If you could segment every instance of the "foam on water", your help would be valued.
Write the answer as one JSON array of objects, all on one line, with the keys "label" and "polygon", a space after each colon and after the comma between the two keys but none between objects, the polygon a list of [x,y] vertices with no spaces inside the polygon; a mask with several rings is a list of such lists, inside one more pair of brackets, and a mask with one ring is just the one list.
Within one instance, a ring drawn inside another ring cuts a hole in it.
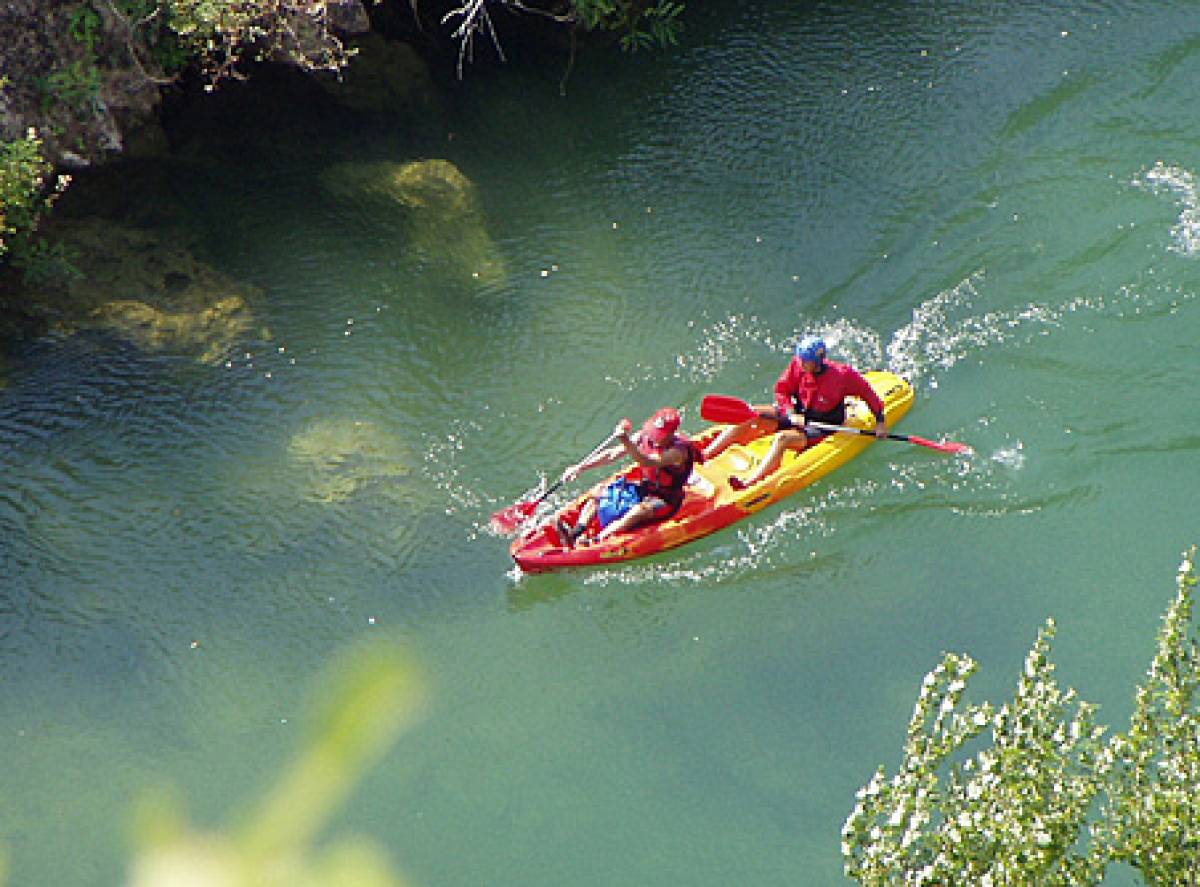
[{"label": "foam on water", "polygon": [[445,512],[449,515],[462,510],[470,514],[495,503],[483,495],[477,485],[462,482],[460,462],[469,442],[486,442],[484,427],[479,422],[456,419],[450,421],[447,428],[440,434],[426,434],[423,446],[424,476],[432,481],[433,488],[445,494]]},{"label": "foam on water", "polygon": [[1018,440],[1012,445],[999,448],[992,453],[991,460],[1003,466],[1016,470],[1021,470],[1025,465],[1026,457],[1023,443]]},{"label": "foam on water", "polygon": [[717,381],[729,367],[743,364],[750,360],[770,362],[770,379],[785,365],[795,344],[806,334],[817,333],[825,339],[831,354],[854,365],[868,367],[881,366],[883,358],[882,340],[878,333],[848,318],[825,320],[815,319],[782,335],[756,315],[731,314],[718,320],[705,323],[693,321],[687,325],[695,331],[694,341],[681,353],[676,355],[665,365],[635,364],[626,376],[606,375],[604,381],[625,389],[633,389],[645,383],[660,384],[675,381],[706,383]]},{"label": "foam on water", "polygon": [[605,375],[604,381],[625,389],[635,388],[641,384],[683,381],[696,383],[714,381],[729,365],[743,362],[750,351],[774,352],[779,346],[767,325],[756,315],[732,314],[725,317],[702,325],[699,321],[689,321],[688,328],[696,330],[695,342],[683,353],[676,355],[665,365],[634,364],[626,375]]},{"label": "foam on water", "polygon": [[949,369],[963,360],[977,355],[998,344],[1006,343],[1019,335],[1024,328],[1033,325],[1043,328],[1057,326],[1064,310],[1033,302],[1016,308],[970,313],[980,297],[986,273],[981,269],[952,287],[937,294],[914,309],[912,321],[896,331],[887,347],[889,368],[916,385],[923,382],[932,390],[938,387],[936,371]]},{"label": "foam on water", "polygon": [[[938,375],[963,361],[985,354],[997,345],[1012,345],[1065,326],[1069,315],[1085,312],[1116,318],[1163,310],[1175,313],[1196,295],[1167,283],[1124,283],[1110,293],[1083,293],[1056,304],[1032,302],[1017,307],[978,311],[975,303],[987,301],[985,269],[980,269],[955,285],[936,294],[913,309],[912,320],[894,333],[886,348],[888,368],[920,387],[938,388]],[[1168,190],[1180,196],[1185,206],[1179,224],[1171,231],[1176,243],[1171,249],[1188,256],[1200,253],[1200,203],[1193,175],[1177,168],[1156,167],[1145,175],[1149,187]]]},{"label": "foam on water", "polygon": [[1160,161],[1132,182],[1132,186],[1148,188],[1153,194],[1167,193],[1175,197],[1182,207],[1177,224],[1170,230],[1174,244],[1169,248],[1182,255],[1193,256],[1200,254],[1200,199],[1194,174],[1188,170],[1178,166],[1167,165]]}]

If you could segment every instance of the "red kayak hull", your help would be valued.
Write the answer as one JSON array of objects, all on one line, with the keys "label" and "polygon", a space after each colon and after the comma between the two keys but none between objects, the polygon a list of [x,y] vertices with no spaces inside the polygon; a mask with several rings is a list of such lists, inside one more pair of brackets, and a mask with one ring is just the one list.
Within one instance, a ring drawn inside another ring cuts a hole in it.
[{"label": "red kayak hull", "polygon": [[[565,517],[571,524],[588,498],[587,492],[516,539],[509,549],[514,562],[527,573],[620,563],[661,553],[729,526],[807,486],[845,464],[875,442],[874,436],[842,433],[832,435],[800,453],[787,453],[780,468],[751,489],[735,491],[728,484],[729,475],[745,475],[768,451],[772,435],[756,437],[749,434],[715,458],[695,467],[682,507],[668,520],[648,524],[588,546],[564,547],[555,528],[555,517]],[[864,374],[885,403],[889,427],[912,406],[914,392],[909,382],[890,372],[874,371]],[[846,425],[869,429],[874,420],[864,405],[856,400],[848,407]],[[713,439],[726,425],[710,425],[694,438],[702,446]],[[636,473],[636,465],[607,479],[604,483]]]}]

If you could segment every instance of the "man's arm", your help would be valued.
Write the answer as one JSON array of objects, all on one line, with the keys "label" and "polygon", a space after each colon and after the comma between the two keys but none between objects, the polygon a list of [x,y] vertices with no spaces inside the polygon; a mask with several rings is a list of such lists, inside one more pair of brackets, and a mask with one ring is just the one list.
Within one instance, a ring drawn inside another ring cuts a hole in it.
[{"label": "man's arm", "polygon": [[622,436],[620,440],[625,449],[625,453],[640,465],[647,467],[659,467],[665,465],[671,465],[682,464],[686,458],[686,455],[679,446],[674,446],[660,453],[646,453],[637,448],[636,443],[627,436]]},{"label": "man's arm", "polygon": [[775,386],[775,403],[779,416],[785,417],[791,414],[795,408],[793,399],[798,390],[798,384],[795,378],[795,360],[793,359],[788,365],[778,379]]},{"label": "man's arm", "polygon": [[887,436],[887,426],[885,404],[864,376],[856,369],[848,367],[849,393],[862,399],[876,418],[876,432],[878,437]]},{"label": "man's arm", "polygon": [[569,483],[575,480],[582,472],[611,464],[625,455],[624,447],[619,444],[612,447],[607,448],[582,462],[568,467],[562,473],[562,480]]}]

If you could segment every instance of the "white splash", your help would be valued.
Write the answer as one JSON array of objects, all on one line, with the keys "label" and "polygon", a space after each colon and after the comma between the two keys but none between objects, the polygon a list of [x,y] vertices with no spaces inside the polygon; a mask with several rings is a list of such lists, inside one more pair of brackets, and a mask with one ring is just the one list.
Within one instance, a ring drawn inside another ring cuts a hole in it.
[{"label": "white splash", "polygon": [[1170,230],[1175,244],[1170,249],[1183,255],[1190,256],[1200,254],[1200,196],[1197,191],[1196,179],[1193,173],[1181,167],[1165,165],[1160,161],[1145,173],[1142,179],[1135,179],[1132,183],[1136,187],[1146,186],[1155,194],[1165,191],[1175,196],[1182,208],[1177,224]]},{"label": "white splash", "polygon": [[1024,467],[1026,460],[1023,442],[1018,440],[1014,444],[997,449],[990,457],[992,461],[1014,470],[1020,470]]},{"label": "white splash", "polygon": [[693,320],[688,327],[699,327],[695,344],[684,353],[676,355],[670,366],[636,364],[625,377],[605,376],[605,381],[628,390],[644,383],[659,383],[671,381],[710,382],[716,380],[727,366],[745,361],[749,352],[759,352],[764,356],[774,353],[779,346],[769,328],[755,315],[733,314],[703,326]]},{"label": "white splash", "polygon": [[949,369],[963,360],[984,351],[990,346],[1010,341],[1029,325],[1044,327],[1059,325],[1064,311],[1044,304],[1032,303],[1012,309],[971,314],[975,300],[980,297],[980,287],[984,279],[984,270],[979,270],[949,289],[940,292],[914,309],[912,321],[896,331],[887,347],[888,367],[914,384],[924,380],[930,388],[937,388],[937,380],[932,371]]},{"label": "white splash", "polygon": [[805,335],[815,331],[820,334],[825,341],[830,355],[837,360],[847,362],[854,366],[869,369],[883,366],[885,355],[881,336],[875,331],[860,325],[848,319],[841,318],[829,323],[817,324],[814,329],[806,328],[798,329],[788,341],[790,347]]}]

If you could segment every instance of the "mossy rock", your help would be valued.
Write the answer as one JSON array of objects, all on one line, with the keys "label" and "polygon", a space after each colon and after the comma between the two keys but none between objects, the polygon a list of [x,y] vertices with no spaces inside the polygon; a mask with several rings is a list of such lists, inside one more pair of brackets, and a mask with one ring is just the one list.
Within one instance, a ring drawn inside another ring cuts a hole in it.
[{"label": "mossy rock", "polygon": [[487,230],[474,183],[451,162],[443,158],[407,162],[339,163],[328,168],[321,176],[321,184],[332,196],[343,201],[383,203],[404,211],[411,244],[432,261],[453,268],[456,274],[493,284],[503,282],[507,276],[506,263]]},{"label": "mossy rock", "polygon": [[194,355],[198,362],[211,365],[225,360],[239,344],[251,335],[254,327],[254,317],[241,296],[232,295],[195,310],[168,311],[136,300],[118,300],[106,303],[95,310],[90,317],[95,324],[119,335],[146,351],[167,351]]},{"label": "mossy rock", "polygon": [[366,488],[383,484],[385,489],[406,478],[411,472],[412,455],[400,440],[376,424],[368,421],[330,419],[317,421],[293,435],[288,445],[288,454],[293,464],[304,473],[304,487],[306,498],[323,503],[336,503],[348,500]]},{"label": "mossy rock", "polygon": [[443,216],[460,218],[481,215],[475,186],[452,162],[441,158],[405,162],[384,161],[360,163],[351,161],[334,164],[326,169],[320,177],[321,185],[335,198],[348,201],[368,199]]},{"label": "mossy rock", "polygon": [[270,338],[269,330],[258,327],[250,302],[262,299],[258,288],[237,282],[197,259],[186,248],[150,232],[98,219],[90,219],[65,225],[55,233],[65,245],[69,259],[77,272],[60,287],[41,291],[32,298],[42,298],[57,318],[59,330],[67,332],[96,327],[120,336],[147,351],[165,351],[190,356],[204,364],[223,362],[250,337]]}]

